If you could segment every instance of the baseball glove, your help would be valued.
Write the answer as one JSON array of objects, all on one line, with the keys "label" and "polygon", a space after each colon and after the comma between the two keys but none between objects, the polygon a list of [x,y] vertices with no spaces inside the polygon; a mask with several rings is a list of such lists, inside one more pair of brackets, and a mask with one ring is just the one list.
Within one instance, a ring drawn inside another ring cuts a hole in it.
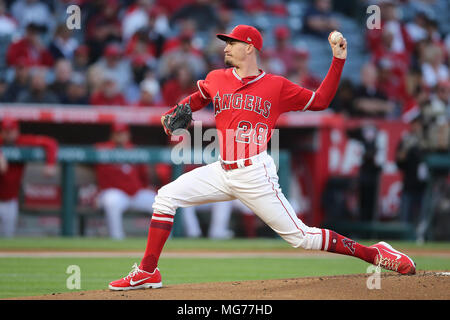
[{"label": "baseball glove", "polygon": [[190,99],[189,102],[184,104],[178,104],[175,108],[171,113],[166,115],[163,122],[164,128],[167,134],[172,134],[175,130],[180,129],[186,129],[190,124],[192,120],[192,111],[190,105]]}]

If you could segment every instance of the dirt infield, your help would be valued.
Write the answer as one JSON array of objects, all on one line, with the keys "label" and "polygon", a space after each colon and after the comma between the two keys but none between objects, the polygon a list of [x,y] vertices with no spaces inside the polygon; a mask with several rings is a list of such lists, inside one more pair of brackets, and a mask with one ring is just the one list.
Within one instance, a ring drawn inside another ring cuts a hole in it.
[{"label": "dirt infield", "polygon": [[367,286],[368,274],[322,277],[309,277],[293,279],[248,281],[169,285],[159,289],[153,289],[118,292],[104,290],[63,293],[56,293],[42,296],[21,298],[19,299],[68,300],[199,300],[290,300],[315,299],[348,300],[414,300],[419,299],[423,300],[436,299],[450,300],[450,273],[435,271],[422,271],[413,276],[403,276],[392,273],[382,273],[380,282],[381,288],[369,290]]}]

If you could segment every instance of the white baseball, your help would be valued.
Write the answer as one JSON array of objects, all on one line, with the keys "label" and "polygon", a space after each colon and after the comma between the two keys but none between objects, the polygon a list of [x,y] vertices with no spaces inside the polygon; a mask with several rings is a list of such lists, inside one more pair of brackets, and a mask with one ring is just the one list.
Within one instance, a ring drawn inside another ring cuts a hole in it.
[{"label": "white baseball", "polygon": [[333,31],[331,35],[330,39],[333,44],[337,44],[343,36],[342,33],[341,33],[337,31]]}]

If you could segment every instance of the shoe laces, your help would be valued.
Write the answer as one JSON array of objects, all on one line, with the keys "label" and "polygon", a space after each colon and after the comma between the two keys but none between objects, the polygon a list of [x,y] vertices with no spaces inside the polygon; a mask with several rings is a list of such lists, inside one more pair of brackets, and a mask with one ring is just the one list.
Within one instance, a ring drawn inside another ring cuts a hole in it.
[{"label": "shoe laces", "polygon": [[128,275],[128,276],[123,279],[126,280],[126,279],[134,277],[135,275],[143,271],[138,267],[138,266],[135,262],[133,266],[132,265],[132,269],[131,271]]},{"label": "shoe laces", "polygon": [[378,266],[380,266],[388,270],[396,271],[397,273],[400,262],[401,261],[398,261],[391,259],[387,257],[383,257],[380,252],[378,257],[379,261],[378,262]]}]

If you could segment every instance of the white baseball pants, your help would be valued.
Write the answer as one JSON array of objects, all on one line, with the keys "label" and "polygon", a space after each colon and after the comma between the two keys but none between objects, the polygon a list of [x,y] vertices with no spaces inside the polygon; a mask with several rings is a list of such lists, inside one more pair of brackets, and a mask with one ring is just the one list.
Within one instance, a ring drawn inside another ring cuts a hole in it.
[{"label": "white baseball pants", "polygon": [[274,161],[265,151],[251,158],[253,164],[249,166],[227,171],[222,168],[219,161],[197,168],[182,175],[174,181],[159,189],[153,205],[154,212],[175,215],[176,208],[200,205],[206,203],[238,199],[256,214],[270,227],[292,246],[319,250],[322,244],[322,234],[321,229],[306,226],[298,217],[282,192],[278,183],[278,177]]},{"label": "white baseball pants", "polygon": [[152,190],[146,189],[139,190],[134,196],[130,196],[126,193],[119,189],[111,188],[102,191],[99,195],[97,201],[100,208],[104,209],[106,217],[108,229],[110,236],[115,239],[123,239],[125,236],[123,225],[122,216],[125,211],[129,209],[133,209],[141,211],[145,211],[151,214],[153,210],[151,205],[154,202],[156,193]]},{"label": "white baseball pants", "polygon": [[18,215],[18,202],[16,198],[12,200],[4,201],[0,201],[0,215],[1,235],[5,237],[13,237],[15,233],[17,225]]}]

